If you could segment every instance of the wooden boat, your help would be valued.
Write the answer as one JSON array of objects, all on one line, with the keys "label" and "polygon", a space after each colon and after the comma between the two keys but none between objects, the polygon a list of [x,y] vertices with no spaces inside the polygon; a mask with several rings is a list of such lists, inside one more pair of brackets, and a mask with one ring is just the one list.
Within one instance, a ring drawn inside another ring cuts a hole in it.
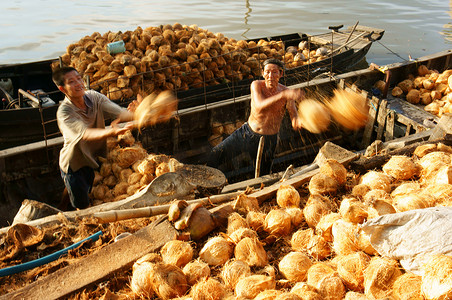
[{"label": "wooden boat", "polygon": [[[54,59],[30,63],[0,66],[0,96],[3,100],[3,109],[0,109],[0,150],[49,138],[58,133],[57,122],[53,122],[58,103],[63,99],[63,95],[56,89],[51,79],[51,64],[57,63],[58,59]],[[303,41],[307,41],[310,50],[323,48],[330,53],[324,59],[307,64],[297,63],[287,64],[288,67],[281,82],[287,85],[291,85],[306,81],[327,70],[337,73],[341,73],[352,68],[363,59],[374,41],[382,38],[384,30],[362,26],[356,26],[340,31],[341,26],[331,27],[331,31],[318,35],[310,35],[303,33],[297,33],[252,39],[247,41],[283,42],[285,49],[296,47]],[[189,86],[186,90],[175,88],[174,91],[179,99],[179,109],[187,109],[202,105],[249,94],[249,86],[252,81],[259,77],[258,73],[241,74],[242,70],[230,75],[213,79],[214,85],[206,80],[196,85]],[[136,80],[144,84],[151,75],[146,71],[133,76],[142,78]],[[114,100],[123,105],[127,104],[130,99],[124,97]],[[1,83],[8,81],[13,90],[7,90]],[[252,51],[258,53],[263,50],[261,46],[256,46]],[[98,88],[104,84],[109,85],[109,80],[91,87]],[[227,55],[233,55],[237,51],[232,51]],[[109,91],[103,91],[110,97]],[[88,85],[93,80],[87,79]],[[167,68],[161,72],[168,72]],[[160,70],[153,70],[154,74]],[[176,68],[181,66],[172,66]]]}]

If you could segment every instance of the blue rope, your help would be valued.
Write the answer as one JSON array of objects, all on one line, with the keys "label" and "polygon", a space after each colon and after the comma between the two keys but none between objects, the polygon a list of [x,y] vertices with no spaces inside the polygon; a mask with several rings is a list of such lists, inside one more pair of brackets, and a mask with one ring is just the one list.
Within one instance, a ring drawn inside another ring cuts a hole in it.
[{"label": "blue rope", "polygon": [[68,247],[38,259],[24,263],[19,265],[11,266],[6,268],[0,269],[0,277],[6,276],[14,274],[34,268],[48,263],[58,259],[59,258],[64,255],[70,250],[74,249],[80,245],[84,242],[88,240],[96,241],[102,234],[102,231],[99,231],[94,234]]}]

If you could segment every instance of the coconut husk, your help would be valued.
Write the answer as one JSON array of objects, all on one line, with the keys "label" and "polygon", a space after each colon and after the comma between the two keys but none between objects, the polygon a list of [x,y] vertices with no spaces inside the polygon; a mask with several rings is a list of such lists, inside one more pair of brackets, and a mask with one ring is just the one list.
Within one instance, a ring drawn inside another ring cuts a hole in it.
[{"label": "coconut husk", "polygon": [[226,262],[221,271],[220,275],[223,281],[228,288],[234,289],[237,283],[240,279],[251,275],[251,271],[249,265],[243,261],[237,260],[230,260]]},{"label": "coconut husk", "polygon": [[379,299],[390,295],[391,291],[393,285],[396,280],[402,273],[396,260],[392,259],[376,256],[371,259],[371,260],[368,266],[364,272],[364,287],[365,295],[369,297],[373,297]]},{"label": "coconut husk", "polygon": [[326,161],[322,163],[319,169],[319,172],[334,178],[338,183],[340,185],[341,185],[345,184],[347,177],[347,171],[345,167],[335,159],[327,159]]},{"label": "coconut husk", "polygon": [[320,220],[322,216],[330,214],[333,210],[333,206],[329,198],[319,195],[311,195],[308,200],[303,210],[304,215],[307,225],[312,228],[315,228],[317,224]]},{"label": "coconut husk", "polygon": [[360,199],[361,199],[371,190],[369,186],[365,184],[358,184],[354,186],[353,186],[351,194],[356,197]]},{"label": "coconut husk", "polygon": [[318,235],[314,235],[310,240],[308,243],[307,247],[307,251],[310,256],[317,260],[321,260],[331,255],[332,251],[331,247],[329,242],[322,237]]},{"label": "coconut husk", "polygon": [[347,288],[353,291],[358,292],[364,292],[364,271],[367,267],[370,261],[370,257],[362,252],[357,252],[345,256],[341,256],[338,261],[337,270],[339,276],[343,281]]},{"label": "coconut husk", "polygon": [[246,220],[250,227],[256,231],[263,230],[264,228],[264,226],[266,214],[264,213],[253,211],[251,211],[247,213]]},{"label": "coconut husk", "polygon": [[259,204],[256,198],[247,196],[246,194],[239,194],[236,199],[233,207],[236,212],[243,215],[247,215],[248,212],[252,211],[256,211],[256,212],[260,210]]},{"label": "coconut husk", "polygon": [[20,254],[24,248],[35,245],[43,240],[45,233],[39,228],[21,223],[17,223],[19,224],[15,224],[8,229],[5,240],[3,242],[4,244],[1,250],[0,254],[0,261],[10,260],[10,259],[14,258]]},{"label": "coconut husk", "polygon": [[335,221],[339,220],[341,217],[339,213],[335,213],[333,212],[326,215],[322,216],[316,226],[315,231],[316,234],[323,237],[326,241],[331,242],[333,241],[332,231],[332,227]]},{"label": "coconut husk", "polygon": [[357,226],[353,223],[347,222],[343,220],[339,220],[334,223],[332,228],[333,240],[333,249],[337,255],[346,255],[351,254],[359,250],[359,243],[357,237],[358,230]]},{"label": "coconut husk", "polygon": [[223,284],[217,280],[211,277],[207,277],[202,279],[193,286],[192,287],[190,293],[193,299],[202,299],[221,300],[225,297],[228,292]]},{"label": "coconut husk", "polygon": [[305,281],[307,277],[307,273],[309,268],[311,267],[312,263],[308,256],[300,252],[290,252],[282,258],[278,265],[279,270],[282,275],[290,281],[294,282]]},{"label": "coconut husk", "polygon": [[235,257],[238,260],[245,261],[248,265],[262,267],[268,264],[267,254],[262,244],[257,237],[254,238],[246,237],[239,242],[237,244],[234,251]]},{"label": "coconut husk", "polygon": [[144,262],[140,264],[134,264],[132,277],[130,282],[130,286],[132,291],[135,295],[139,297],[143,297],[152,298],[154,294],[152,287],[151,280],[150,276],[151,276],[152,263],[148,262]]},{"label": "coconut husk", "polygon": [[362,127],[366,124],[368,117],[369,107],[367,103],[367,99],[362,95],[355,92],[336,89],[334,91],[334,95],[330,102],[327,105],[333,118],[341,125],[346,128],[352,130],[356,130]]},{"label": "coconut husk", "polygon": [[152,287],[155,293],[159,298],[164,299],[169,299],[180,296],[184,295],[188,289],[188,285],[184,274],[180,268],[174,265],[167,264],[163,263],[156,263],[151,265],[149,275],[151,282]]},{"label": "coconut husk", "polygon": [[159,94],[153,93],[145,97],[140,103],[136,109],[134,113],[134,119],[137,123],[137,127],[140,129],[145,126],[153,125],[159,122],[165,122],[169,120],[177,109],[177,100],[174,96],[171,91],[164,91]]},{"label": "coconut husk", "polygon": [[298,192],[293,186],[289,185],[280,185],[277,191],[276,196],[276,201],[278,205],[282,208],[286,208],[293,207],[299,208],[300,202],[300,196]]},{"label": "coconut husk", "polygon": [[452,297],[452,278],[451,274],[452,266],[452,256],[444,255],[433,255],[422,267],[423,272],[422,279],[421,289],[423,296],[427,299],[448,299]]},{"label": "coconut husk", "polygon": [[414,163],[412,159],[406,156],[393,155],[386,164],[383,165],[382,169],[384,173],[393,177],[397,180],[408,180],[413,178],[417,175],[419,171],[419,167]]},{"label": "coconut husk", "polygon": [[233,234],[232,233],[241,228],[249,228],[249,226],[246,220],[239,214],[235,212],[231,214],[230,214],[228,218],[227,233],[229,236]]},{"label": "coconut husk", "polygon": [[224,264],[225,262],[229,260],[233,252],[233,248],[230,241],[229,243],[225,238],[218,236],[209,239],[205,244],[199,253],[199,257],[204,261],[210,265],[216,266]]},{"label": "coconut husk", "polygon": [[348,291],[345,295],[344,300],[370,300],[370,298],[369,298],[365,295],[364,294],[351,291]]},{"label": "coconut husk", "polygon": [[211,272],[210,273],[210,268],[208,264],[198,259],[188,263],[184,266],[182,271],[185,275],[188,284],[192,286],[202,279],[210,276]]},{"label": "coconut husk", "polygon": [[304,282],[298,282],[291,288],[290,292],[295,294],[302,298],[304,300],[321,300],[323,299],[318,292],[316,288],[311,286]]},{"label": "coconut husk", "polygon": [[249,228],[239,228],[230,235],[229,238],[234,244],[238,244],[240,241],[246,237],[253,238],[258,238],[258,234],[253,230]]},{"label": "coconut husk", "polygon": [[338,182],[331,176],[325,174],[319,173],[318,173],[311,178],[308,188],[311,195],[315,194],[326,195],[331,195],[336,194],[337,190],[339,186]]},{"label": "coconut husk", "polygon": [[372,245],[370,241],[370,236],[368,235],[360,228],[358,231],[357,239],[358,241],[358,248],[363,252],[369,255],[379,255],[379,254]]},{"label": "coconut husk", "polygon": [[255,300],[273,300],[277,298],[279,296],[283,294],[284,294],[284,292],[280,290],[270,289],[272,290],[266,290],[259,293],[254,299]]},{"label": "coconut husk", "polygon": [[311,286],[316,288],[318,292],[318,287],[319,287],[322,280],[327,277],[336,276],[336,270],[329,264],[325,262],[317,262],[310,267],[307,273],[307,284]]},{"label": "coconut husk", "polygon": [[346,289],[340,277],[336,276],[330,276],[322,279],[318,285],[318,290],[320,295],[325,299],[337,300],[341,300],[345,297]]},{"label": "coconut husk", "polygon": [[360,184],[364,184],[370,187],[371,190],[377,189],[381,189],[387,192],[388,194],[391,190],[391,184],[393,180],[394,179],[390,176],[382,172],[373,171],[369,171],[360,178]]},{"label": "coconut husk", "polygon": [[311,239],[314,235],[314,231],[311,227],[307,229],[301,229],[295,232],[292,236],[291,240],[291,244],[292,248],[294,251],[303,252],[307,251],[308,244]]},{"label": "coconut husk", "polygon": [[305,99],[300,102],[298,109],[298,113],[302,122],[302,126],[307,130],[313,133],[320,133],[327,130],[330,124],[330,113],[327,107],[322,103],[313,99]]},{"label": "coconut husk", "polygon": [[264,225],[264,230],[271,235],[276,236],[283,236],[288,235],[291,231],[291,217],[285,210],[281,209],[273,209],[266,215]]},{"label": "coconut husk", "polygon": [[421,158],[427,154],[433,152],[437,151],[437,145],[435,144],[427,144],[423,145],[417,146],[413,153],[416,156],[420,158]]},{"label": "coconut husk", "polygon": [[240,279],[237,283],[235,287],[235,294],[239,297],[248,298],[248,299],[256,297],[259,293],[265,290],[275,289],[276,283],[273,277],[262,275],[251,275]]},{"label": "coconut husk", "polygon": [[282,294],[278,295],[273,299],[277,300],[304,300],[296,294],[288,292],[283,292]]},{"label": "coconut husk", "polygon": [[194,255],[194,251],[190,243],[183,241],[177,240],[173,240],[168,242],[161,248],[160,253],[162,257],[163,262],[167,264],[171,264],[181,268],[191,261]]},{"label": "coconut husk", "polygon": [[291,219],[292,228],[296,228],[301,224],[302,224],[304,220],[304,216],[303,211],[301,208],[295,207],[289,207],[291,208],[286,208],[286,212],[290,215]]},{"label": "coconut husk", "polygon": [[393,286],[392,294],[396,299],[401,300],[423,300],[424,298],[422,295],[421,291],[422,277],[409,272],[407,272],[396,279]]},{"label": "coconut husk", "polygon": [[119,148],[117,151],[117,156],[115,160],[120,167],[124,169],[129,167],[131,166],[137,161],[144,159],[147,155],[146,150],[141,147],[141,145],[137,145],[131,147]]},{"label": "coconut husk", "polygon": [[367,219],[368,215],[367,209],[365,205],[360,201],[355,198],[349,197],[344,197],[341,202],[339,210],[341,216],[345,221],[353,223],[363,223]]}]

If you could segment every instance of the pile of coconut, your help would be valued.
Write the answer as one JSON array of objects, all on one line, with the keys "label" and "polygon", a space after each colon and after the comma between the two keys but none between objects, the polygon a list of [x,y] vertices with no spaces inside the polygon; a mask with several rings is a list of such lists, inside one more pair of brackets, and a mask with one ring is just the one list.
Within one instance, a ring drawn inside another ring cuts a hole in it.
[{"label": "pile of coconut", "polygon": [[[189,26],[176,23],[142,29],[138,27],[133,31],[120,32],[93,33],[68,46],[65,54],[61,56],[63,64],[74,67],[84,76],[89,76],[90,86],[106,95],[112,100],[129,99],[136,96],[141,88],[141,94],[149,94],[154,91],[171,90],[183,91],[192,88],[199,88],[205,85],[216,85],[224,82],[255,78],[260,75],[262,62],[269,58],[276,58],[285,62],[286,67],[290,68],[315,62],[327,58],[328,50],[324,48],[317,48],[306,42],[302,42],[297,46],[285,47],[282,41],[268,41],[264,40],[254,41],[237,40],[226,37],[221,33],[213,33],[194,25]],[[114,54],[110,54],[107,50],[107,44],[123,40],[126,52]],[[53,67],[59,65],[55,63]]]},{"label": "pile of coconut", "polygon": [[451,164],[452,148],[441,143],[419,146],[412,157],[394,156],[379,170],[373,170],[361,175],[351,174],[336,160],[327,160],[305,188],[298,190],[290,185],[280,185],[274,202],[259,205],[256,199],[245,195],[239,196],[234,204],[235,212],[229,216],[227,228],[201,241],[170,241],[157,253],[151,253],[135,262],[130,283],[131,293],[143,298],[174,299],[403,299],[448,299],[452,297],[452,257],[444,255],[432,256],[431,260],[423,266],[423,276],[419,276],[402,269],[397,260],[379,256],[368,239],[358,225],[373,217],[420,208],[452,205]]},{"label": "pile of coconut", "polygon": [[223,123],[215,121],[211,124],[211,135],[208,139],[209,143],[213,147],[217,145],[223,141],[223,139],[230,135],[237,129],[241,127],[244,123],[245,122],[241,120],[237,120],[234,122],[227,122]]},{"label": "pile of coconut", "polygon": [[[397,97],[405,96],[407,101],[413,104],[420,104],[425,105],[424,109],[429,112],[439,117],[443,114],[452,112],[452,92],[452,70],[446,70],[441,73],[435,70],[430,70],[424,65],[420,65],[417,70],[417,76],[410,74],[408,78],[397,84],[397,86],[392,89],[392,96]],[[374,85],[382,91],[383,91],[386,82],[380,80]]]},{"label": "pile of coconut", "polygon": [[107,138],[107,157],[99,157],[100,165],[99,170],[95,170],[95,176],[92,190],[90,195],[94,205],[97,205],[106,202],[118,201],[126,198],[136,193],[149,184],[152,180],[161,175],[168,172],[173,172],[183,164],[178,161],[163,154],[148,154],[139,142],[137,142],[130,131],[117,137]]}]

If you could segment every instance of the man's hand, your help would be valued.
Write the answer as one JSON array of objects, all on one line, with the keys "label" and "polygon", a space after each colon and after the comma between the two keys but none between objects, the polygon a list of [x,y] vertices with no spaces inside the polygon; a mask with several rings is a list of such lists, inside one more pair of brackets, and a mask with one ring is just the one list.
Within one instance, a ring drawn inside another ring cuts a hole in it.
[{"label": "man's hand", "polygon": [[118,124],[120,123],[120,119],[118,118],[111,122],[111,136],[117,136],[121,134],[123,134],[129,130],[133,129],[134,125],[134,122],[129,122],[123,127],[119,127]]},{"label": "man's hand", "polygon": [[130,103],[129,104],[127,108],[130,112],[135,112],[136,109],[141,102],[142,102],[143,98],[140,93],[139,95],[138,93],[136,101],[135,99]]},{"label": "man's hand", "polygon": [[303,90],[299,89],[287,89],[283,91],[284,95],[284,96],[286,99],[287,100],[295,100],[293,101],[298,102],[301,100],[305,97],[305,94]]},{"label": "man's hand", "polygon": [[298,116],[297,118],[292,119],[292,125],[293,129],[297,130],[301,130],[303,127],[304,129],[303,124],[303,123],[302,119]]}]

